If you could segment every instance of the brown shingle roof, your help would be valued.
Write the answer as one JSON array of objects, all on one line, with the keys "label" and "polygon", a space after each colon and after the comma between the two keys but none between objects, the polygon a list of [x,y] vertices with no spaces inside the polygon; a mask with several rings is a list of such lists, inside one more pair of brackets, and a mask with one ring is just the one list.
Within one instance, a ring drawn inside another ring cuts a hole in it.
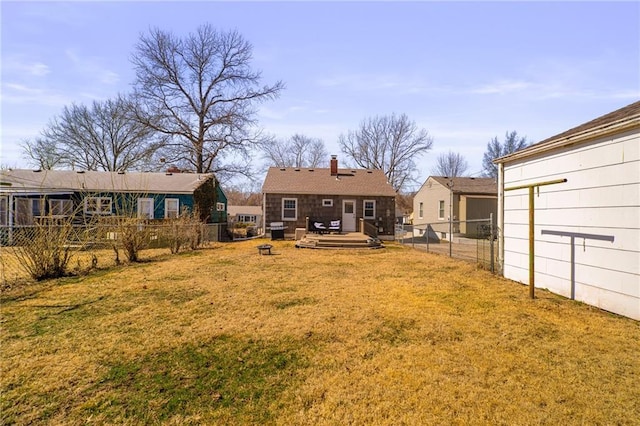
[{"label": "brown shingle roof", "polygon": [[474,194],[497,195],[497,182],[492,178],[457,177],[453,178],[438,176],[429,177],[433,179],[443,186],[448,187],[449,182],[453,179],[453,187],[454,193],[469,194]]},{"label": "brown shingle roof", "polygon": [[640,100],[627,106],[599,117],[588,122],[537,143],[531,146],[543,144],[556,139],[566,138],[575,134],[578,134],[588,130],[609,125],[616,122],[640,115]]},{"label": "brown shingle roof", "polygon": [[37,171],[31,170],[17,169],[0,171],[0,180],[3,190],[18,190],[22,191],[33,190],[88,191],[96,192],[101,191],[159,193],[191,193],[214,174],[180,173],[169,174],[165,173],[131,172],[122,173],[114,172],[92,171],[47,170]]},{"label": "brown shingle roof", "polygon": [[269,167],[262,189],[262,193],[299,194],[337,195],[362,196],[396,196],[395,190],[388,182],[384,173],[380,170],[352,169],[338,169],[338,176],[332,176],[329,168],[283,168]]},{"label": "brown shingle roof", "polygon": [[603,133],[610,132],[621,131],[640,126],[640,101],[638,101],[573,128],[537,143],[511,154],[496,159],[493,163],[500,163],[515,159],[522,158],[537,154],[560,147],[566,146],[583,141],[590,140]]}]

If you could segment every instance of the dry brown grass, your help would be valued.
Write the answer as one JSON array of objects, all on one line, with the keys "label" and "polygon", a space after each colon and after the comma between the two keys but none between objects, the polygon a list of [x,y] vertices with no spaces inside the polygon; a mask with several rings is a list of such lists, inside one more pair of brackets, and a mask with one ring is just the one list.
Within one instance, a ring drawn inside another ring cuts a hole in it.
[{"label": "dry brown grass", "polygon": [[[87,249],[72,249],[70,252],[70,259],[68,265],[68,276],[82,275],[90,273],[96,269],[108,269],[113,267],[120,263],[130,263],[121,252],[120,257],[117,261],[113,248],[104,248],[104,246]],[[8,246],[0,248],[0,292],[5,292],[13,288],[29,285],[33,280],[29,275],[28,270],[21,265],[21,259],[17,256],[15,247]],[[139,262],[148,262],[154,259],[163,257],[170,253],[170,248],[150,248],[139,251]]]},{"label": "dry brown grass", "polygon": [[[528,288],[496,277],[469,264],[391,244],[382,250],[348,251],[295,249],[292,242],[275,241],[271,256],[258,255],[255,241],[227,244],[78,278],[51,281],[2,294],[2,418],[4,423],[97,424],[328,424],[414,425],[425,424],[640,424],[640,324],[539,290],[536,300],[528,300]],[[209,376],[218,368],[220,376]]]}]

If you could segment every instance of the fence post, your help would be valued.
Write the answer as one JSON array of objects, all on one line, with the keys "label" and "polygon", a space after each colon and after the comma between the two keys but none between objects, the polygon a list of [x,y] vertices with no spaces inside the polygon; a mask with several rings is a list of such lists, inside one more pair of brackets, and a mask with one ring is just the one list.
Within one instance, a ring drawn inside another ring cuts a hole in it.
[{"label": "fence post", "polygon": [[452,257],[452,218],[450,215],[449,222],[449,256]]},{"label": "fence post", "polygon": [[426,251],[429,252],[429,238],[430,232],[428,223],[425,230],[426,236]]}]

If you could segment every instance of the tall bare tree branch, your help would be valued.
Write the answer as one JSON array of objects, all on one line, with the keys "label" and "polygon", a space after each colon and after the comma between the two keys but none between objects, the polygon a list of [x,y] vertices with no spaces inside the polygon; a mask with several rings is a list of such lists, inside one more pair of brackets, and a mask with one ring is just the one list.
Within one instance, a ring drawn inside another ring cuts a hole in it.
[{"label": "tall bare tree branch", "polygon": [[279,140],[272,138],[266,141],[260,146],[264,157],[270,165],[277,167],[307,167],[312,168],[325,166],[328,162],[328,155],[324,143],[321,139],[308,137],[301,134],[295,134],[287,140]]},{"label": "tall bare tree branch", "polygon": [[497,166],[493,164],[493,160],[502,156],[512,153],[528,146],[528,143],[526,137],[519,137],[516,131],[507,131],[505,134],[505,138],[504,143],[500,143],[497,137],[494,137],[487,145],[487,149],[483,156],[483,170],[485,176],[496,178],[498,174]]},{"label": "tall bare tree branch", "polygon": [[139,170],[153,170],[152,157],[164,143],[164,138],[157,135],[152,129],[134,120],[131,114],[134,108],[130,99],[120,95],[116,99],[100,102],[94,101],[91,107],[73,104],[69,107],[65,107],[60,115],[52,120],[37,139],[24,142],[23,147],[25,156],[42,168],[66,167],[90,170],[119,171],[134,169]]},{"label": "tall bare tree branch", "polygon": [[382,169],[390,183],[398,192],[408,184],[415,181],[415,176],[417,169],[417,161],[419,157],[431,149],[433,142],[432,138],[425,129],[419,129],[414,121],[410,120],[406,114],[397,115],[393,114],[389,116],[378,116],[369,118],[362,121],[358,130],[349,132],[345,135],[340,135],[338,142],[342,151],[360,167],[372,169]]},{"label": "tall bare tree branch", "polygon": [[437,176],[456,177],[464,176],[468,169],[468,163],[463,155],[449,151],[446,153],[442,153],[437,157],[436,164],[432,171],[433,174]]},{"label": "tall bare tree branch", "polygon": [[205,172],[250,174],[249,163],[250,149],[263,141],[264,137],[257,128],[256,113],[256,104],[277,98],[285,86],[279,81],[272,85],[260,85],[261,73],[251,69],[252,47],[237,31],[220,32],[205,24],[182,39],[169,33],[154,28],[149,35],[141,37],[132,60],[136,73],[135,93],[141,107],[136,111],[138,120],[157,131],[172,138],[165,155],[173,162],[181,163],[197,172]]}]

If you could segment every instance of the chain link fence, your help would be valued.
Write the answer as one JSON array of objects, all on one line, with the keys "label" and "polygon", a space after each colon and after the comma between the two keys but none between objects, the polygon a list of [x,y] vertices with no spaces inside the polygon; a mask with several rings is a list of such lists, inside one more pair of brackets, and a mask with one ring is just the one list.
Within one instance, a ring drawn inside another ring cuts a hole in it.
[{"label": "chain link fence", "polygon": [[498,250],[497,229],[492,218],[463,221],[443,221],[412,225],[397,225],[395,239],[402,244],[431,253],[436,253],[472,262],[492,272],[497,272],[497,262]]},{"label": "chain link fence", "polygon": [[155,223],[132,220],[118,222],[77,225],[69,222],[44,221],[30,226],[0,227],[0,289],[8,287],[17,282],[60,276],[87,271],[93,269],[114,266],[125,260],[138,260],[139,255],[145,258],[203,247],[215,242],[229,240],[226,223],[207,224],[181,221]]}]

